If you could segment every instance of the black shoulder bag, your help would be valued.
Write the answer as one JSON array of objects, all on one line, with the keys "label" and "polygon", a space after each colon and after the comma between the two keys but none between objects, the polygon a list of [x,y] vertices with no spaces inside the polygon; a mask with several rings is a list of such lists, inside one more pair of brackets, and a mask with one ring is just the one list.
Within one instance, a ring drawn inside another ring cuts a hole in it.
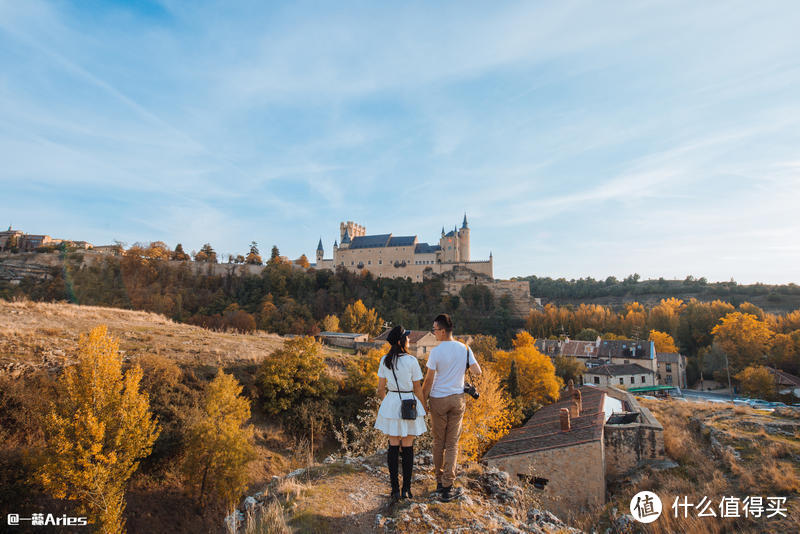
[{"label": "black shoulder bag", "polygon": [[470,350],[467,346],[466,363],[466,373],[469,377],[469,381],[467,383],[464,387],[464,393],[465,393],[471,396],[475,399],[479,399],[479,394],[476,389],[472,382],[472,378],[469,369],[469,354]]},{"label": "black shoulder bag", "polygon": [[[404,420],[415,420],[417,417],[417,402],[416,398],[408,399],[403,399],[401,393],[413,393],[413,391],[404,391],[396,390],[401,399],[401,418]],[[400,387],[395,371],[395,368],[401,355],[399,353],[395,358],[394,364],[392,370],[395,380],[396,387]]]}]

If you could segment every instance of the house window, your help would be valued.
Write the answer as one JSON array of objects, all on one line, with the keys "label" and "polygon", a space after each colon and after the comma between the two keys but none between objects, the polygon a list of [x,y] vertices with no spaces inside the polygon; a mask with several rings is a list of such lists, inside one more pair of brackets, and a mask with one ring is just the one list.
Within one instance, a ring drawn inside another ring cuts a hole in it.
[{"label": "house window", "polygon": [[382,260],[379,260],[378,264],[381,265],[382,264]]},{"label": "house window", "polygon": [[368,265],[371,265],[371,260],[368,260]]},{"label": "house window", "polygon": [[628,360],[624,360],[624,364],[628,364],[631,362]]},{"label": "house window", "polygon": [[598,376],[593,377],[594,379],[594,383],[596,384],[600,384],[600,380]]},{"label": "house window", "polygon": [[[635,377],[633,376],[631,376],[630,381],[631,384],[635,384]],[[644,378],[643,376],[642,378]]]},{"label": "house window", "polygon": [[646,382],[646,378],[643,374],[643,376],[641,376],[641,383],[645,383]]},{"label": "house window", "polygon": [[624,385],[624,378],[620,377],[619,379],[619,383],[620,385]]},{"label": "house window", "polygon": [[671,374],[666,376],[666,381],[667,385],[672,385],[673,383],[673,378]]},{"label": "house window", "polygon": [[671,372],[671,363],[666,363],[666,372]]}]

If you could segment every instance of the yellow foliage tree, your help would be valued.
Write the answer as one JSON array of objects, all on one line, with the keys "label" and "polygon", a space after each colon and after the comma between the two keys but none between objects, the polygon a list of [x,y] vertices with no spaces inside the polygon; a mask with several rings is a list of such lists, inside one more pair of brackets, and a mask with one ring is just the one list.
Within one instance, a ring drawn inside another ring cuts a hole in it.
[{"label": "yellow foliage tree", "polygon": [[714,327],[711,332],[714,337],[714,342],[728,354],[729,364],[732,369],[740,370],[757,361],[767,353],[773,333],[765,322],[758,320],[755,315],[732,312],[721,319],[719,324]]},{"label": "yellow foliage tree", "polygon": [[674,337],[677,335],[680,322],[680,314],[685,306],[683,301],[673,297],[662,299],[659,304],[652,308],[649,313],[648,320],[648,325],[651,329],[667,333]]},{"label": "yellow foliage tree", "polygon": [[645,326],[647,315],[643,306],[639,303],[634,301],[626,305],[626,312],[621,321],[621,327],[625,334],[632,337],[637,337],[643,334],[645,330]]},{"label": "yellow foliage tree", "polygon": [[654,341],[656,351],[660,353],[678,353],[679,351],[675,344],[674,339],[669,334],[655,330],[651,330],[649,337],[649,341]]},{"label": "yellow foliage tree", "polygon": [[379,349],[371,349],[366,355],[353,357],[352,359],[348,360],[346,384],[347,389],[357,392],[366,397],[376,395],[377,391],[378,381],[377,373],[381,358],[388,353],[389,348],[389,344],[385,344]]},{"label": "yellow foliage tree", "polygon": [[59,381],[60,394],[57,402],[47,417],[45,427],[46,444],[43,462],[38,471],[38,477],[45,489],[56,498],[78,500],[80,513],[85,513],[103,534],[125,532],[124,508],[125,485],[139,465],[139,460],[149,454],[159,433],[157,423],[151,416],[147,394],[138,391],[143,371],[136,365],[123,375],[118,342],[108,334],[106,326],[99,326],[80,337],[76,365],[67,367]]},{"label": "yellow foliage tree", "polygon": [[246,468],[248,463],[256,457],[253,441],[253,427],[244,423],[250,416],[250,401],[241,396],[242,388],[233,376],[226,374],[220,368],[214,380],[207,385],[204,402],[200,413],[189,426],[186,442],[186,455],[183,467],[190,487],[196,488],[201,506],[205,507],[209,494],[213,493],[227,508],[231,508],[245,491],[248,481]]},{"label": "yellow foliage tree", "polygon": [[773,396],[775,392],[775,382],[774,378],[768,369],[762,366],[748,366],[733,377],[739,381],[742,390],[745,394],[761,398],[769,398]]},{"label": "yellow foliage tree", "polygon": [[346,307],[341,317],[341,326],[344,331],[356,333],[365,333],[373,336],[379,334],[382,328],[383,320],[377,314],[376,310],[365,306],[361,300],[357,300],[356,302],[347,306]]},{"label": "yellow foliage tree", "polygon": [[515,336],[512,341],[513,348],[519,348],[527,346],[535,346],[535,339],[526,331],[519,331]]},{"label": "yellow foliage tree", "polygon": [[328,332],[339,332],[339,318],[335,315],[330,314],[324,317],[322,321],[322,330]]},{"label": "yellow foliage tree", "polygon": [[467,407],[462,422],[462,434],[459,442],[460,454],[465,461],[476,461],[498,440],[504,436],[510,429],[513,421],[513,411],[509,400],[501,387],[499,377],[490,369],[484,369],[482,376],[474,378],[474,384],[480,396],[478,399],[467,398]]},{"label": "yellow foliage tree", "polygon": [[511,362],[516,361],[517,382],[519,387],[520,397],[524,403],[529,404],[535,403],[540,404],[546,404],[559,398],[559,391],[563,385],[562,380],[556,376],[555,368],[550,358],[542,354],[532,345],[523,345],[511,351],[498,350],[495,354],[495,361],[492,365],[493,370],[498,376],[503,378],[508,377],[511,371]]}]

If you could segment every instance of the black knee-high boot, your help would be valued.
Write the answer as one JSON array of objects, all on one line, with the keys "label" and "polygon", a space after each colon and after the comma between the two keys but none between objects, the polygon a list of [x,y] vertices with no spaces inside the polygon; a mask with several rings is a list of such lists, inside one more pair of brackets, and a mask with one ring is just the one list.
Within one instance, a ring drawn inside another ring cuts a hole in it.
[{"label": "black knee-high boot", "polygon": [[404,498],[409,498],[413,497],[411,490],[414,456],[413,446],[402,447],[402,457],[403,475],[402,496]]},{"label": "black knee-high boot", "polygon": [[399,480],[399,467],[398,463],[400,445],[389,445],[387,453],[387,462],[389,473],[391,488],[391,496],[392,500],[396,500],[400,497]]}]

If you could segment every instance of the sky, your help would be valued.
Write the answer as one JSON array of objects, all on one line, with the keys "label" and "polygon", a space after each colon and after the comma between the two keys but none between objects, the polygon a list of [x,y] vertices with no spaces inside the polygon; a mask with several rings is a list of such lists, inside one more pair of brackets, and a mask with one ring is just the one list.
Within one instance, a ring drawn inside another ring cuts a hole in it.
[{"label": "sky", "polygon": [[800,283],[800,38],[800,4],[792,1],[752,2],[641,1],[623,2],[448,2],[80,1],[0,0],[0,223],[24,231],[101,244],[160,241],[191,251],[209,242],[221,256],[245,254],[254,239],[265,255],[274,244],[288,257],[313,256],[320,237],[328,258],[341,221],[357,221],[371,234],[415,235],[432,244],[468,216],[473,261],[494,257],[495,278],[530,275],[571,278],[639,275],[643,278],[703,276],[712,281]]}]

